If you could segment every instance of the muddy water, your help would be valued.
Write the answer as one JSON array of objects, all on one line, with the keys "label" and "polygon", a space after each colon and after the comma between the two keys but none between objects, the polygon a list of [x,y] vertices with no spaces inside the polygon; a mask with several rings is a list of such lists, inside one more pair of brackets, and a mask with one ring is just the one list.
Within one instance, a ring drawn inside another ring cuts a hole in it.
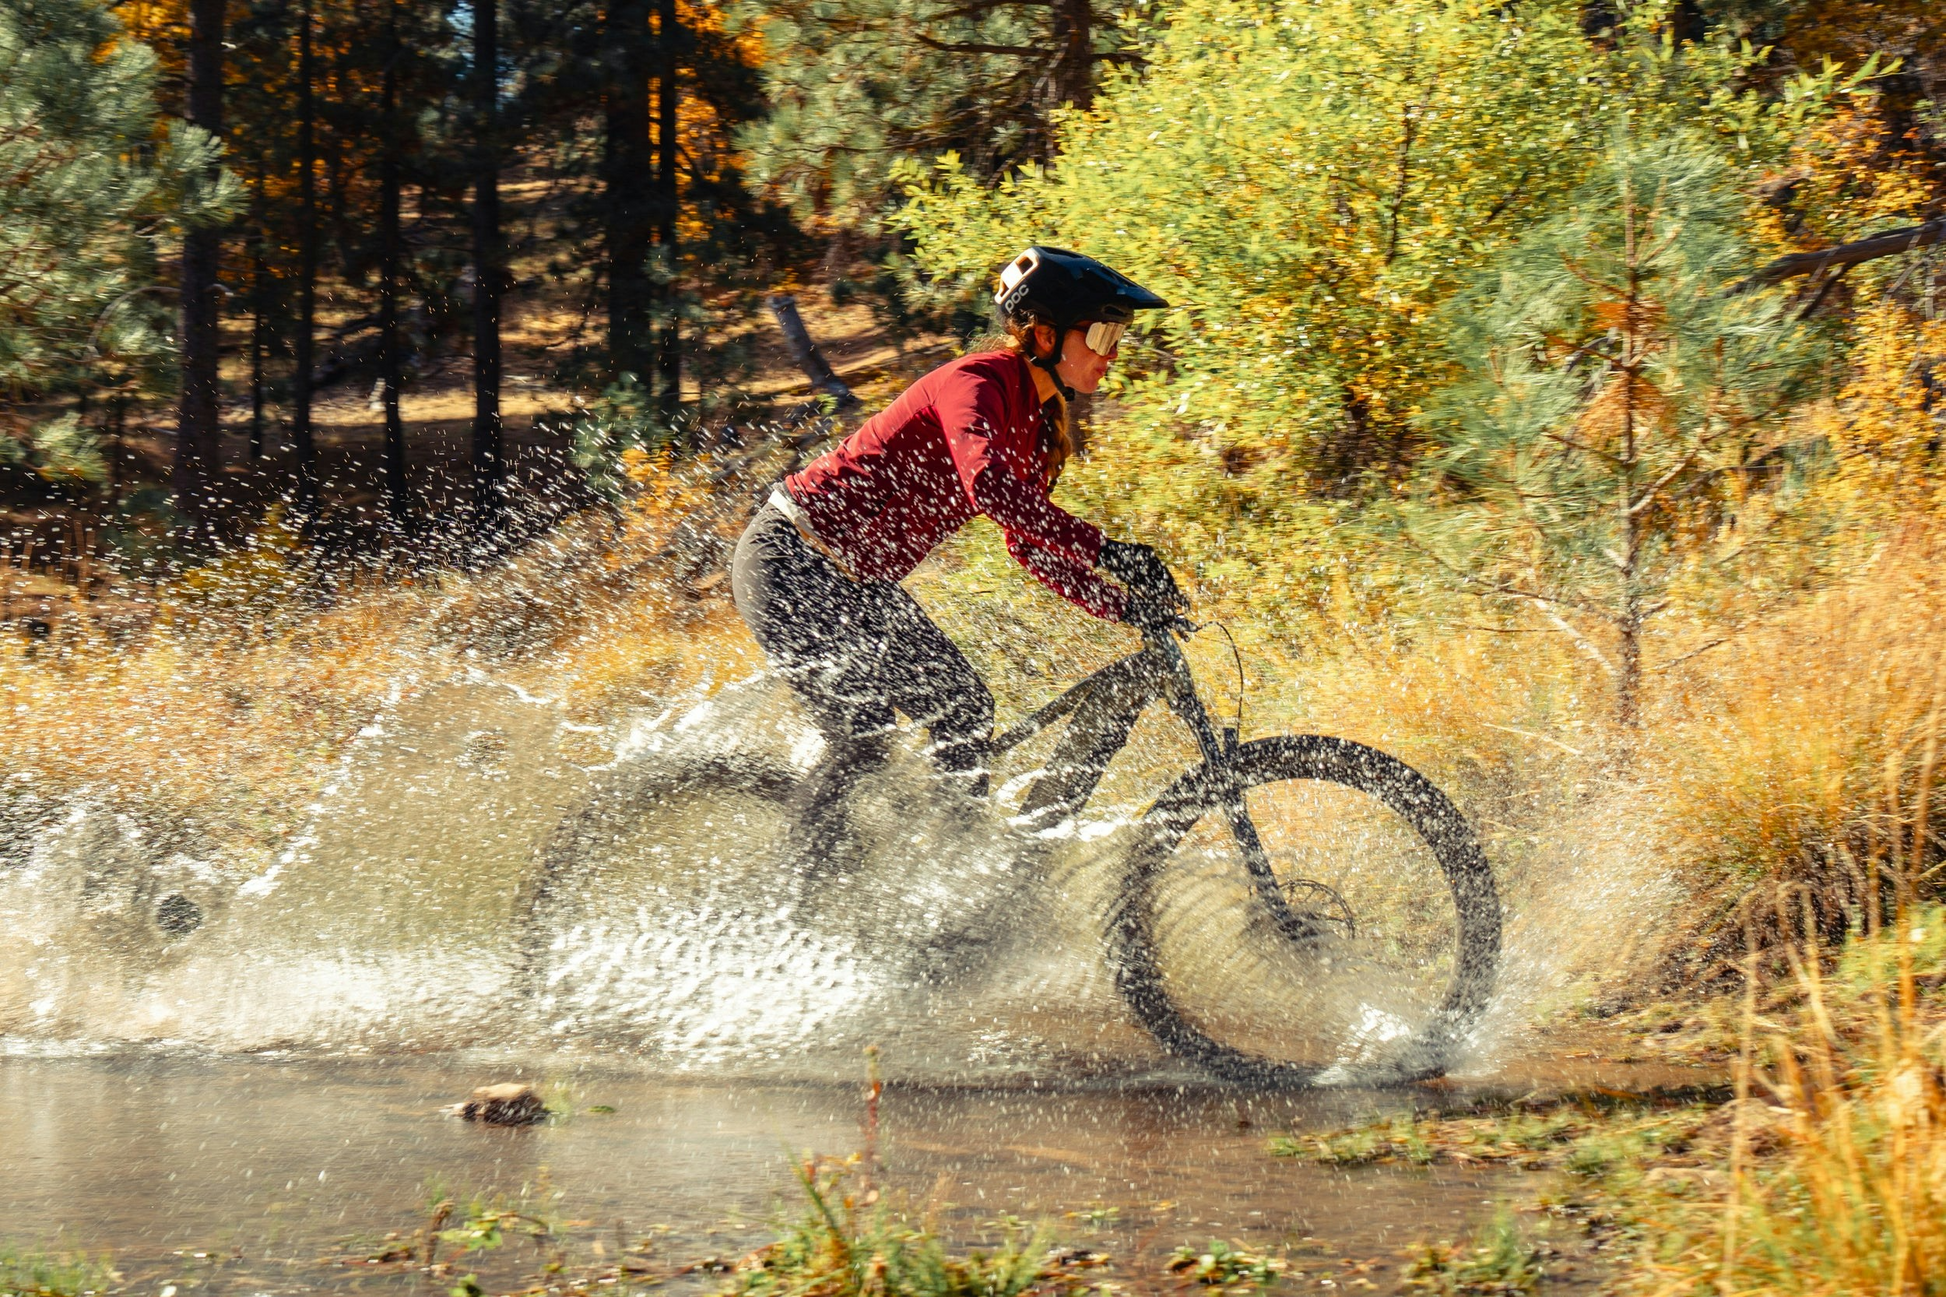
[{"label": "muddy water", "polygon": [[[1172,1285],[1160,1267],[1172,1248],[1214,1237],[1392,1261],[1414,1240],[1452,1238],[1484,1219],[1496,1199],[1532,1200],[1537,1184],[1518,1174],[1377,1167],[1340,1172],[1267,1156],[1266,1137],[1404,1109],[1414,1094],[1350,1089],[1275,1097],[1210,1088],[1131,1022],[1102,960],[1101,929],[1119,876],[1102,864],[1115,829],[1187,755],[1166,740],[1114,770],[1089,820],[1048,841],[950,833],[899,768],[857,803],[876,844],[859,866],[808,897],[779,888],[776,800],[712,788],[702,798],[668,793],[655,764],[731,750],[801,770],[814,754],[804,728],[760,681],[586,725],[546,698],[471,674],[412,687],[369,722],[288,841],[254,857],[82,798],[28,809],[0,844],[0,1239],[112,1252],[134,1289],[253,1293],[409,1287],[426,1281],[362,1260],[420,1225],[434,1189],[530,1197],[569,1228],[581,1261],[648,1239],[658,1266],[740,1254],[769,1237],[768,1218],[795,1195],[785,1150],[845,1155],[860,1146],[860,1050],[881,1044],[890,1081],[879,1142],[886,1183],[962,1244],[991,1239],[1002,1216],[1042,1221],[1117,1258],[1116,1281],[1137,1290]],[[1692,1078],[1543,1075],[1525,1035],[1540,1001],[1611,934],[1511,886],[1508,958],[1493,1012],[1455,1068],[1465,1082],[1513,1090],[1580,1079],[1628,1089]],[[1214,1004],[1261,1006],[1280,1035],[1316,1012],[1317,987],[1293,981],[1277,1001],[1255,967],[1198,934],[1244,932],[1235,896],[1194,896],[1182,952]],[[518,1076],[545,1085],[568,1117],[532,1130],[484,1130],[436,1113],[476,1084]],[[1622,930],[1650,905],[1612,869],[1572,866],[1545,875]],[[1334,808],[1319,855],[1336,860],[1377,851]],[[514,1283],[534,1264],[511,1246],[466,1267]],[[539,902],[533,881],[552,867],[561,884]],[[1343,1017],[1356,1020],[1368,988],[1355,986]],[[1003,770],[1002,806],[1025,775]]]},{"label": "muddy water", "polygon": [[[770,1220],[799,1207],[787,1153],[849,1154],[862,1144],[859,1086],[687,1083],[623,1068],[528,1072],[570,1115],[538,1128],[477,1127],[437,1111],[474,1081],[519,1070],[464,1059],[334,1060],[13,1057],[0,1062],[0,1217],[14,1240],[110,1252],[133,1288],[230,1294],[413,1288],[425,1280],[368,1262],[388,1231],[411,1232],[436,1192],[521,1195],[567,1225],[571,1255],[585,1261],[648,1237],[658,1265],[740,1255],[771,1237]],[[930,1210],[941,1231],[962,1244],[992,1239],[1003,1215],[1050,1224],[1069,1241],[1110,1253],[1118,1282],[1137,1289],[1167,1288],[1169,1251],[1214,1237],[1394,1263],[1414,1241],[1454,1237],[1489,1216],[1496,1201],[1531,1202],[1540,1178],[1517,1173],[1385,1167],[1333,1170],[1267,1155],[1268,1135],[1336,1124],[1410,1106],[1411,1094],[1343,1091],[1274,1097],[1203,1089],[965,1089],[891,1086],[883,1099],[879,1143],[883,1182],[895,1198]],[[535,1258],[514,1245],[464,1264],[490,1283],[531,1273]]]}]

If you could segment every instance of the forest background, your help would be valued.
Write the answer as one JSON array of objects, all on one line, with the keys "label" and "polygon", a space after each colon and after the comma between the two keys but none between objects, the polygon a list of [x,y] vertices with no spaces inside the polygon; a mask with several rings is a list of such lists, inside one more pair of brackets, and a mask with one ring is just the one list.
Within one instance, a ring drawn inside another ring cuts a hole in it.
[{"label": "forest background", "polygon": [[[1479,786],[1511,825],[1546,762],[1574,753],[1609,787],[1659,780],[1672,860],[1710,896],[1711,933],[1758,880],[1812,879],[1830,932],[1852,923],[1859,890],[1843,862],[1909,798],[1930,736],[1941,474],[1939,242],[1946,230],[1938,16],[1919,3],[1399,4],[1378,13],[1341,0],[1112,9],[1093,0],[908,3],[437,5],[410,0],[166,4],[9,0],[0,5],[0,464],[9,653],[44,672],[92,633],[125,670],[152,636],[225,617],[240,553],[278,570],[291,616],[336,583],[491,567],[538,535],[595,515],[691,523],[650,580],[719,603],[721,544],[779,452],[798,456],[988,329],[992,268],[1030,241],[1086,247],[1177,304],[1143,321],[1085,420],[1090,451],[1061,487],[1077,510],[1159,545],[1264,663],[1264,716],[1346,698],[1344,722],[1371,721],[1373,691],[1399,700],[1385,738]],[[942,591],[1005,587],[1017,640],[1112,642],[1006,575],[979,528],[933,566]],[[769,316],[783,302],[862,347],[847,368],[866,405],[825,368],[807,388]],[[1897,590],[1882,643],[1832,647],[1809,629],[1838,599]],[[990,610],[967,613],[966,638],[1003,644]],[[1470,692],[1436,705],[1409,680]]]},{"label": "forest background", "polygon": [[[1605,4],[1191,3],[1115,9],[1096,0],[746,4],[452,4],[402,0],[103,5],[93,0],[6,0],[0,8],[0,473],[11,644],[87,624],[133,644],[246,538],[275,536],[293,573],[481,568],[561,521],[708,477],[719,500],[746,500],[775,450],[801,455],[869,410],[815,357],[807,389],[769,315],[779,304],[866,346],[850,376],[873,401],[989,330],[992,268],[1030,241],[1086,247],[1177,303],[1143,322],[1085,421],[1091,452],[1061,488],[1080,511],[1164,546],[1207,607],[1236,615],[1250,644],[1289,663],[1470,645],[1530,750],[1493,743],[1495,769],[1564,747],[1644,771],[1643,725],[1694,711],[1697,685],[1777,657],[1753,646],[1870,573],[1929,581],[1942,486],[1938,244],[1946,230],[1938,17],[1922,4],[1747,1]],[[1835,846],[1860,828],[1892,743],[1916,761],[1912,732],[1864,737],[1847,718],[1801,795],[1747,794],[1805,810],[1724,811],[1711,880],[1832,871]],[[978,529],[948,560],[993,583]],[[1052,610],[1023,588],[1013,610],[1055,635]],[[1830,923],[1840,930],[1855,888],[1831,882]],[[705,545],[681,577],[708,580]]]},{"label": "forest background", "polygon": [[[724,596],[724,548],[768,477],[988,330],[993,270],[1030,241],[1083,248],[1174,302],[1137,326],[1106,391],[1081,412],[1089,447],[1059,489],[1074,510],[1165,549],[1206,615],[1230,624],[1249,668],[1231,698],[1257,726],[1316,728],[1376,742],[1426,769],[1482,825],[1520,914],[1580,903],[1592,960],[1552,1004],[1625,1008],[1666,992],[1709,997],[1749,971],[1752,944],[1842,938],[1934,893],[1943,848],[1928,819],[1946,643],[1946,340],[1939,246],[1946,237],[1946,15],[1922,2],[1321,0],[793,0],[708,7],[686,0],[0,0],[0,700],[6,815],[30,819],[83,791],[220,838],[273,838],[374,703],[437,654],[490,655],[588,712],[755,661]],[[990,529],[975,525],[914,580],[1013,707],[1114,653],[1124,632],[1087,623],[1013,572]],[[840,372],[808,386],[771,318],[780,305],[825,337]]]}]

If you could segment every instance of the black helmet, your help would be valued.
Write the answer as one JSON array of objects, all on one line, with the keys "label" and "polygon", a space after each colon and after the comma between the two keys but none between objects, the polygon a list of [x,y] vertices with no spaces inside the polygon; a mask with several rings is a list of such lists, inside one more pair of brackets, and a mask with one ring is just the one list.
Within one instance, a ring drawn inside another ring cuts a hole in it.
[{"label": "black helmet", "polygon": [[1004,316],[1024,321],[1030,319],[1064,329],[1084,320],[1127,325],[1136,310],[1167,308],[1167,302],[1101,262],[1073,251],[1037,245],[1026,249],[1002,270],[1000,287],[993,299]]}]

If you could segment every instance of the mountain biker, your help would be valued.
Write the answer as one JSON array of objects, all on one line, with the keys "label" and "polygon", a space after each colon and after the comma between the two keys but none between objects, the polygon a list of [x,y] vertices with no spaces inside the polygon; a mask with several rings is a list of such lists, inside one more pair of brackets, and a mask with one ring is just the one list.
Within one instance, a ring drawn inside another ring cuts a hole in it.
[{"label": "mountain biker", "polygon": [[828,746],[797,794],[799,874],[809,874],[828,857],[842,829],[842,800],[857,779],[886,760],[896,708],[928,731],[930,757],[962,810],[983,802],[994,710],[992,695],[965,657],[899,584],[930,551],[978,513],[1000,526],[1010,554],[1048,587],[1094,615],[1144,628],[1164,625],[1183,604],[1175,582],[1152,547],[1113,539],[1052,503],[1049,495],[1074,445],[1070,401],[1097,389],[1135,312],[1169,304],[1092,257],[1034,245],[1007,264],[994,299],[1007,336],[1006,346],[965,355],[932,371],[834,448],[776,486],[739,541],[731,568],[734,603],[767,656],[807,708]]}]

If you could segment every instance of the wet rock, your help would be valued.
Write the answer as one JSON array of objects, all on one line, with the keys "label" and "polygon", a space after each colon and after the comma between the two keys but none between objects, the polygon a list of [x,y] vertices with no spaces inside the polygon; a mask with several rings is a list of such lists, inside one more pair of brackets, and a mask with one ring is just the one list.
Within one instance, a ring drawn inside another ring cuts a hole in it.
[{"label": "wet rock", "polygon": [[156,922],[158,927],[171,936],[185,936],[198,928],[204,920],[204,913],[201,907],[180,892],[174,892],[164,897],[157,906]]},{"label": "wet rock", "polygon": [[511,749],[511,737],[505,729],[481,729],[465,734],[456,762],[462,768],[467,769],[487,778],[505,780]]},{"label": "wet rock", "polygon": [[547,1114],[545,1106],[539,1095],[531,1086],[521,1083],[503,1083],[474,1089],[470,1099],[458,1107],[459,1115],[467,1120],[506,1126],[517,1126],[533,1124],[544,1120]]},{"label": "wet rock", "polygon": [[1651,1185],[1686,1193],[1709,1193],[1724,1188],[1728,1178],[1721,1172],[1710,1168],[1679,1166],[1659,1166],[1649,1170],[1643,1177],[1643,1185]]}]

